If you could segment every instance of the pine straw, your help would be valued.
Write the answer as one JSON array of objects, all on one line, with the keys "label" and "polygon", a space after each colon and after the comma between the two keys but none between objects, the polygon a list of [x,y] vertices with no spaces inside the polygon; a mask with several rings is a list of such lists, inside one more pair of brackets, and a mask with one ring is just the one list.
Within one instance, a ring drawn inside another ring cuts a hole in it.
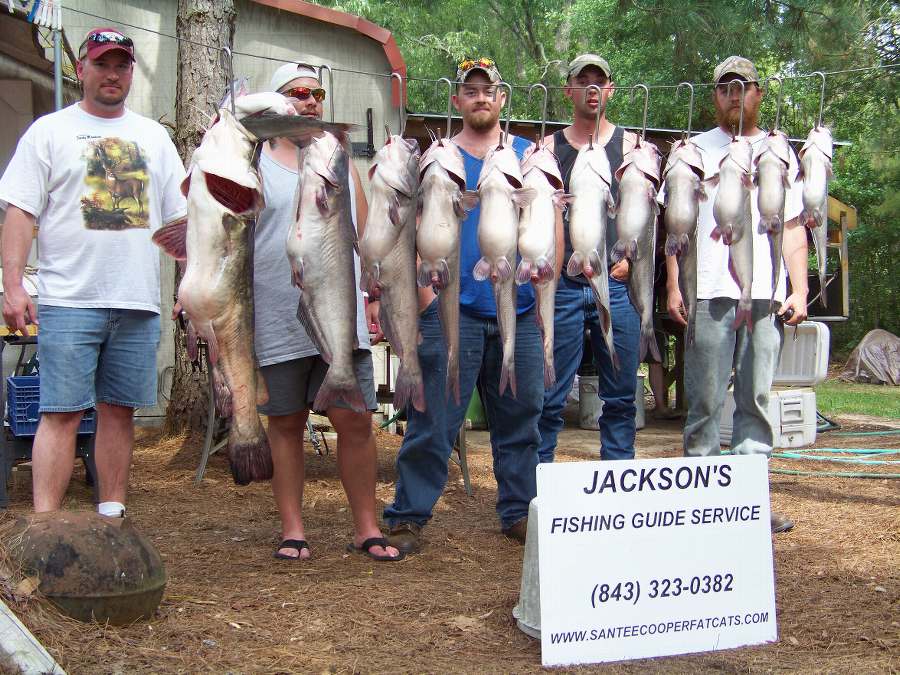
[{"label": "pine straw", "polygon": [[[201,486],[192,485],[200,441],[185,437],[160,438],[154,431],[139,433],[129,509],[137,527],[152,538],[166,561],[169,580],[163,602],[154,620],[125,627],[82,624],[63,617],[44,601],[11,596],[12,581],[0,585],[4,598],[69,673],[162,672],[537,672],[540,668],[540,645],[517,630],[510,612],[518,597],[522,550],[498,534],[494,509],[495,489],[488,447],[470,447],[470,466],[476,496],[466,497],[458,468],[452,465],[448,487],[426,532],[426,552],[395,564],[378,564],[343,550],[351,535],[350,517],[331,455],[319,458],[307,447],[306,526],[313,557],[307,564],[275,560],[271,556],[278,539],[277,516],[267,485],[233,486],[223,456],[214,456]],[[768,646],[615,665],[614,672],[771,671],[885,672],[897,670],[900,647],[897,605],[900,592],[900,493],[897,482],[772,475],[773,506],[796,520],[795,532],[774,537],[780,643]],[[638,436],[639,456],[676,456],[680,451],[678,424],[656,424]],[[393,462],[400,439],[379,432],[378,500],[388,502],[393,494]],[[9,530],[12,515],[28,512],[31,490],[15,489],[9,514],[0,524],[0,537]],[[90,493],[76,476],[66,508],[90,508]],[[563,462],[585,458],[562,448],[558,456]],[[834,447],[840,438],[823,434],[819,447]],[[900,442],[883,436],[876,447]],[[841,438],[848,448],[860,439]],[[780,467],[801,464],[775,460]]]}]

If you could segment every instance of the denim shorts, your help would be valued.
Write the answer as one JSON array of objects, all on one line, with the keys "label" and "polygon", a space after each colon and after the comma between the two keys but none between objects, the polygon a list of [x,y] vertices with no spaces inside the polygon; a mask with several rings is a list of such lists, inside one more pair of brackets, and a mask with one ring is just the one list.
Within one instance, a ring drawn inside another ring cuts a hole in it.
[{"label": "denim shorts", "polygon": [[[260,370],[265,382],[269,396],[268,402],[258,406],[258,412],[268,416],[285,416],[312,409],[316,396],[328,370],[328,364],[318,355],[262,366]],[[353,352],[353,365],[366,407],[370,411],[376,410],[377,405],[374,381],[373,359],[370,350],[358,349]],[[340,400],[334,403],[334,407],[349,409],[349,405]]]},{"label": "denim shorts", "polygon": [[97,308],[73,308],[40,304],[38,312],[40,324],[38,339],[38,355],[40,367],[40,412],[69,412],[87,409],[99,402],[134,408],[155,406],[157,396],[157,352],[160,336],[160,317],[156,313],[140,310]]}]

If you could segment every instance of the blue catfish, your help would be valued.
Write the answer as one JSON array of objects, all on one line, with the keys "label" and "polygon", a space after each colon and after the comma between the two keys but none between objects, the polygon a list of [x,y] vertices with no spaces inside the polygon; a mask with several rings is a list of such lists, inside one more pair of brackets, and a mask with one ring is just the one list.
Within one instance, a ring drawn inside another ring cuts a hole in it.
[{"label": "blue catfish", "polygon": [[825,281],[827,262],[827,225],[828,203],[828,183],[832,176],[832,163],[833,145],[831,133],[825,126],[818,126],[812,129],[798,154],[800,159],[800,169],[796,180],[803,180],[803,189],[802,196],[804,209],[800,216],[801,222],[809,228],[813,239],[818,262],[818,272],[821,292],[820,299],[822,305],[827,307],[827,295],[825,291]]},{"label": "blue catfish", "polygon": [[760,214],[759,232],[768,234],[772,272],[772,285],[769,312],[773,312],[774,298],[781,272],[785,198],[790,184],[788,173],[791,151],[787,137],[782,131],[774,130],[766,136],[759,153],[754,160],[756,171],[754,182],[757,188],[758,209]]}]

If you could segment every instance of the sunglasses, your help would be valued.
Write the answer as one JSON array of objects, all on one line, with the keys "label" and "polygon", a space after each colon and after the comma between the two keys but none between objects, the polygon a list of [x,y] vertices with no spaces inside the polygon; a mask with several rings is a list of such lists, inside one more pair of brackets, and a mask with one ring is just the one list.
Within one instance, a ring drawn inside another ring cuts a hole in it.
[{"label": "sunglasses", "polygon": [[118,33],[117,33],[107,31],[105,32],[92,33],[87,37],[86,42],[97,44],[105,44],[110,43],[130,48],[133,47],[133,42],[131,38]]},{"label": "sunglasses", "polygon": [[495,61],[489,58],[483,57],[476,60],[468,59],[464,60],[457,65],[460,72],[466,72],[476,67],[490,69],[495,67]]},{"label": "sunglasses", "polygon": [[288,98],[295,98],[302,101],[311,96],[318,102],[322,102],[326,97],[326,91],[322,88],[301,87],[292,88],[281,93]]}]

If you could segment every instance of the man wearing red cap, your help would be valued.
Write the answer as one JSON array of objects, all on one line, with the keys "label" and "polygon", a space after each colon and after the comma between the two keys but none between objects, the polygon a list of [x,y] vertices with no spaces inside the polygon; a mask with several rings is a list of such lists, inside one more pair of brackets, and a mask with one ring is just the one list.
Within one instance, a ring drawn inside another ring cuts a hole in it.
[{"label": "man wearing red cap", "polygon": [[[164,127],[129,110],[124,106],[132,81],[135,57],[133,41],[113,27],[91,30],[80,47],[76,73],[84,91],[81,102],[36,120],[21,138],[14,155],[0,181],[0,208],[7,210],[2,234],[3,316],[8,328],[25,332],[29,323],[40,324],[39,346],[41,419],[33,447],[34,508],[38,512],[60,509],[73,468],[76,433],[84,411],[93,407],[98,411],[95,450],[101,515],[123,516],[133,444],[133,410],[156,405],[156,353],[159,341],[159,252],[150,240],[153,232],[163,224],[186,217],[186,204],[180,189],[185,169]],[[22,277],[36,225],[38,229],[39,270],[38,283],[39,312],[23,287]]]}]

